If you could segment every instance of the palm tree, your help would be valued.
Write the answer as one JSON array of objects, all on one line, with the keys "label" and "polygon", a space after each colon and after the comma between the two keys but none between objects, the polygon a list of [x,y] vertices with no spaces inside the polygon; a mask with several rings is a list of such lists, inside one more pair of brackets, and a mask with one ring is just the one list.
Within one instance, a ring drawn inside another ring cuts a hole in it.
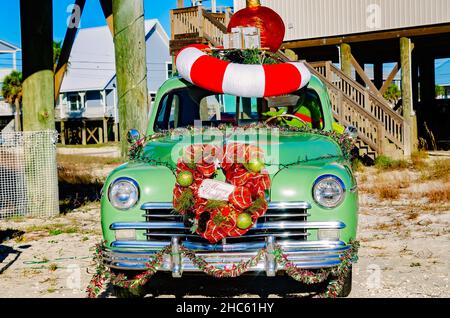
[{"label": "palm tree", "polygon": [[395,105],[399,100],[401,97],[401,92],[399,88],[396,84],[391,84],[387,89],[385,93],[384,94],[384,98],[391,103]]},{"label": "palm tree", "polygon": [[53,41],[53,59],[54,69],[56,69],[57,64],[61,54],[62,49],[61,45],[61,41],[57,42],[58,41]]},{"label": "palm tree", "polygon": [[446,93],[446,91],[444,87],[440,85],[436,85],[435,88],[436,97],[441,98],[439,97],[444,97]]},{"label": "palm tree", "polygon": [[21,131],[20,116],[20,107],[22,100],[22,73],[18,71],[13,71],[5,77],[3,82],[2,89],[2,94],[7,103],[14,105],[15,109],[15,123],[16,131]]}]

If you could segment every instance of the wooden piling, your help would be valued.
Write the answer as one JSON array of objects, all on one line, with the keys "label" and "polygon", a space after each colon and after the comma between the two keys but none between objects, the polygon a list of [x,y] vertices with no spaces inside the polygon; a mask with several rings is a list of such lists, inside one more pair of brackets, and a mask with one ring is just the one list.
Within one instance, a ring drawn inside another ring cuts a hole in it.
[{"label": "wooden piling", "polygon": [[53,33],[52,0],[31,1],[25,0],[20,0],[21,18],[22,53],[23,85],[23,129],[26,131],[55,130],[54,100],[53,51]]},{"label": "wooden piling", "polygon": [[146,60],[146,49],[143,0],[113,0],[112,3],[113,14],[115,54],[118,98],[121,147],[121,153],[124,158],[127,155],[128,147],[126,135],[129,129],[136,129],[142,133],[146,131],[146,110],[148,103],[147,74]]}]

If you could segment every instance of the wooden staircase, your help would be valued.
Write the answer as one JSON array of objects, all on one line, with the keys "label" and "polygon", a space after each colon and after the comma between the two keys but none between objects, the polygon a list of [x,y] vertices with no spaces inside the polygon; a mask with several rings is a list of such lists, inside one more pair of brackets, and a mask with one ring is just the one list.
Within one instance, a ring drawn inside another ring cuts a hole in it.
[{"label": "wooden staircase", "polygon": [[227,31],[226,26],[231,16],[231,11],[215,13],[210,12],[201,6],[197,6],[193,7],[183,8],[171,10],[171,25],[172,37],[170,43],[170,50],[172,55],[176,54],[181,49],[185,46],[191,44],[210,44],[214,46],[221,46],[223,43],[223,36]]},{"label": "wooden staircase", "polygon": [[[410,154],[409,144],[409,128],[403,117],[394,111],[388,102],[346,75],[329,61],[322,62],[306,63],[312,74],[318,77],[327,87],[329,94],[334,118],[343,126],[353,126],[357,128],[358,134],[356,144],[362,157],[372,160],[377,156],[382,154],[397,158]],[[177,9],[171,10],[172,38],[170,43],[171,54],[175,54],[186,45],[196,43],[202,43],[220,47],[223,43],[223,35],[226,31],[226,26],[231,16],[231,12],[217,13],[208,12],[202,6]],[[279,51],[278,56],[282,61],[292,61],[283,52]]]}]

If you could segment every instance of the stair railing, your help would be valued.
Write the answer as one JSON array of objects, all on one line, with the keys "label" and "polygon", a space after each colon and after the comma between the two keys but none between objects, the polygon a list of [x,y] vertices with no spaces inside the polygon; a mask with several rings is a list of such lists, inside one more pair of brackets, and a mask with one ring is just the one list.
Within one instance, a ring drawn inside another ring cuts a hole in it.
[{"label": "stair railing", "polygon": [[185,37],[183,38],[195,37],[204,38],[215,46],[220,46],[223,42],[223,36],[227,31],[226,24],[230,16],[229,10],[224,13],[213,13],[206,10],[201,6],[175,9],[171,10],[171,20],[172,40],[174,40],[178,37]]},{"label": "stair railing", "polygon": [[[386,138],[400,149],[405,150],[406,139],[405,132],[405,122],[402,116],[396,113],[385,100],[373,93],[346,75],[329,61],[325,62],[317,62],[309,64],[315,72],[327,85],[330,91],[341,92],[344,97],[352,102],[354,107],[367,113],[379,123],[379,127],[382,131],[380,135],[381,139]],[[347,122],[349,118],[339,118]],[[363,124],[356,120],[355,124]],[[383,153],[381,148],[378,152]]]}]

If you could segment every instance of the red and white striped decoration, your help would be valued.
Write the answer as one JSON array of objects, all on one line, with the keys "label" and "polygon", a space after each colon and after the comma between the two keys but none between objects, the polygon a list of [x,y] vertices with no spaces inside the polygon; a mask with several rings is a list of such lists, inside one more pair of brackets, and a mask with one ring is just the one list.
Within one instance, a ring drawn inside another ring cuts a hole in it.
[{"label": "red and white striped decoration", "polygon": [[248,65],[232,63],[218,59],[206,54],[201,50],[209,47],[205,45],[194,45],[186,47],[179,52],[176,58],[176,63],[178,71],[181,77],[193,84],[216,93],[223,93],[236,96],[247,97],[267,97],[278,96],[288,94],[298,90],[307,85],[310,79],[311,75],[309,71],[303,63],[295,62],[286,63],[271,65]]}]

